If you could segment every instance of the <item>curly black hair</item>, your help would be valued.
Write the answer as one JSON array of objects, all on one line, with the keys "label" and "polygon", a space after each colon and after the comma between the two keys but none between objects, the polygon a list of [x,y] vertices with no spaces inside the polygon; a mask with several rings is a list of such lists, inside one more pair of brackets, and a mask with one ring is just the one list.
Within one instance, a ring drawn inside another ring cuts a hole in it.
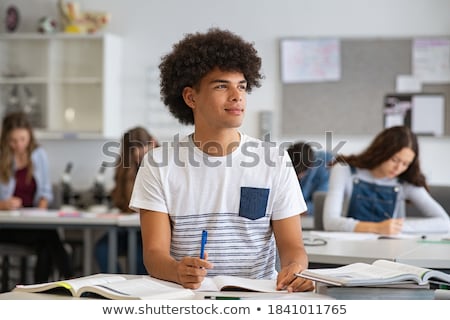
[{"label": "curly black hair", "polygon": [[261,87],[260,80],[264,78],[260,72],[261,64],[261,59],[252,43],[245,42],[242,38],[229,31],[216,28],[211,28],[205,33],[188,34],[179,42],[173,45],[172,52],[162,57],[160,65],[160,83],[161,99],[173,115],[181,124],[195,124],[192,110],[185,102],[182,96],[183,88],[188,87],[196,88],[200,82],[202,78],[217,67],[222,71],[233,71],[242,72],[247,82],[246,92],[250,93],[253,87]]}]

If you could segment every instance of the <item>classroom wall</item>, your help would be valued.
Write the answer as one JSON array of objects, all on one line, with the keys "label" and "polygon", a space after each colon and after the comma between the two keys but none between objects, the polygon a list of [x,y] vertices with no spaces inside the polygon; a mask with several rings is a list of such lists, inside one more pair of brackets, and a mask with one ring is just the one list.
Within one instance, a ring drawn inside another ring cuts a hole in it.
[{"label": "classroom wall", "polygon": [[[170,50],[171,46],[186,33],[203,31],[212,26],[227,28],[254,42],[263,60],[263,71],[266,77],[261,88],[257,89],[249,96],[246,120],[242,130],[253,136],[259,136],[258,116],[260,111],[271,111],[273,115],[272,137],[279,141],[310,140],[323,142],[324,136],[281,137],[279,132],[283,122],[280,116],[282,107],[278,40],[283,37],[376,37],[450,35],[450,1],[446,0],[274,0],[244,1],[230,0],[223,2],[204,0],[196,0],[189,2],[178,0],[157,1],[153,0],[78,0],[83,9],[106,10],[112,14],[112,21],[106,30],[122,36],[124,40],[123,73],[122,130],[138,124],[144,125],[161,140],[171,139],[171,133],[154,125],[155,108],[163,108],[154,94],[155,80],[152,76],[161,56]],[[69,156],[75,163],[75,169],[80,168],[74,182],[83,188],[91,183],[103,156],[99,151],[105,141],[49,141],[41,141],[48,148],[53,164],[52,169],[53,179],[58,180]],[[421,138],[422,161],[430,183],[450,185],[450,167],[443,162],[450,157],[450,138]],[[34,31],[37,19],[45,15],[57,16],[57,0],[0,0],[0,11],[13,2],[22,12],[22,21],[19,31]],[[344,152],[362,149],[370,141],[372,136],[341,136],[336,138],[346,142]],[[167,125],[175,132],[179,127],[174,121]],[[183,128],[182,133],[191,129]]]}]

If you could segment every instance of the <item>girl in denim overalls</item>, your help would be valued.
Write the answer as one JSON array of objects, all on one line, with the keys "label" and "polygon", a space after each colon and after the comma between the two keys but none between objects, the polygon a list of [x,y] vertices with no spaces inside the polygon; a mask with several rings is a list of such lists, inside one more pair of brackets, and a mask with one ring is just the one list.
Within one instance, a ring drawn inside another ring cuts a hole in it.
[{"label": "girl in denim overalls", "polygon": [[[362,232],[369,232],[381,234],[397,234],[401,232],[450,232],[450,220],[448,215],[439,203],[434,200],[427,191],[427,186],[425,177],[420,169],[417,137],[405,126],[397,126],[386,129],[376,136],[368,148],[360,154],[346,156],[338,155],[331,171],[329,190],[324,205],[324,226],[326,230]],[[414,220],[405,218],[405,201],[409,201],[422,212],[423,217]]]}]

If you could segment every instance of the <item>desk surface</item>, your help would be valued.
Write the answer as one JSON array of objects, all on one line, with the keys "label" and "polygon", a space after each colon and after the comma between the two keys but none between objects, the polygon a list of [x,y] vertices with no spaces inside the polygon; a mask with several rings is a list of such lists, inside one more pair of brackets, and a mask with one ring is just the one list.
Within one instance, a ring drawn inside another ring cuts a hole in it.
[{"label": "desk surface", "polygon": [[310,262],[314,263],[333,264],[341,265],[359,262],[371,263],[379,259],[383,259],[395,261],[398,256],[402,254],[410,251],[417,247],[416,241],[408,240],[393,240],[389,239],[369,240],[344,240],[328,239],[326,245],[320,246],[305,246]]},{"label": "desk surface", "polygon": [[443,243],[429,241],[431,242],[421,241],[419,246],[418,246],[411,251],[400,254],[396,259],[396,261],[402,263],[409,264],[421,267],[437,269],[445,269],[450,270],[450,240]]},{"label": "desk surface", "polygon": [[[186,298],[189,300],[204,300],[204,296],[225,296],[242,297],[246,299],[255,300],[265,299],[270,300],[334,300],[330,297],[312,292],[282,293],[271,293],[249,292],[234,292],[229,291],[225,292],[197,292],[193,298]],[[10,291],[12,292],[0,293],[0,300],[73,300],[91,300],[95,298],[79,298],[66,295],[61,295],[41,293],[36,293],[20,292]]]},{"label": "desk surface", "polygon": [[118,214],[98,214],[86,212],[65,212],[57,210],[42,210],[32,208],[34,209],[25,209],[14,211],[0,211],[0,224],[5,227],[20,225],[21,227],[28,226],[32,226],[36,228],[42,226],[50,226],[54,225],[63,226],[108,226],[117,225],[120,215]]},{"label": "desk surface", "polygon": [[[351,240],[326,238],[327,244],[319,246],[305,246],[309,259],[310,263],[342,265],[358,262],[362,262],[371,263],[378,259],[383,259],[400,262],[427,268],[450,269],[450,243],[435,243],[436,239],[441,239],[444,235],[431,235],[426,238],[431,240],[428,242],[416,238],[402,239],[367,239]],[[307,231],[303,233],[305,237],[314,237],[311,233]]]}]

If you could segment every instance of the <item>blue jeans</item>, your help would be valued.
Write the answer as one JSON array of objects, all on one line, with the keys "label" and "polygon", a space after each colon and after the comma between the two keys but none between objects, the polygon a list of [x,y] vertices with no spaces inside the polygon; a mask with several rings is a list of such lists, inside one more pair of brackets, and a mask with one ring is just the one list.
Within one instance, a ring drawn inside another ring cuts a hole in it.
[{"label": "blue jeans", "polygon": [[[95,248],[95,257],[99,267],[101,273],[108,273],[108,235],[106,234],[97,241]],[[137,274],[141,274],[144,275],[148,274],[145,267],[143,261],[141,235],[139,231],[137,238],[136,245],[137,259],[136,263],[137,267]],[[118,256],[126,255],[128,250],[128,236],[126,230],[119,230],[118,235],[117,243],[118,249]],[[121,269],[119,264],[117,268],[118,273],[123,273]]]}]

